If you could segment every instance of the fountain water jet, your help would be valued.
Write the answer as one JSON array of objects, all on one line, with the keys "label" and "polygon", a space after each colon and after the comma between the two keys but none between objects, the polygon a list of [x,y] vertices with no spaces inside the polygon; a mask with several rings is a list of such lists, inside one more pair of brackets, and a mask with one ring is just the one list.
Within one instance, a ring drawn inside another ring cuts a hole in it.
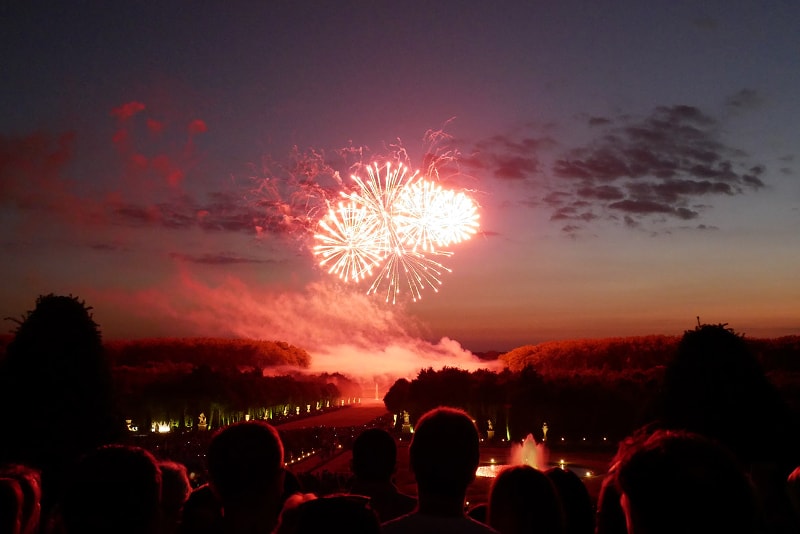
[{"label": "fountain water jet", "polygon": [[529,433],[520,445],[514,444],[511,450],[510,465],[528,465],[537,469],[542,470],[546,469],[549,455],[543,443],[537,443],[533,435]]},{"label": "fountain water jet", "polygon": [[509,461],[509,464],[495,464],[479,466],[476,472],[476,476],[481,477],[496,477],[499,472],[506,467],[517,465],[528,465],[537,469],[542,470],[546,469],[548,465],[549,454],[543,442],[538,444],[532,434],[528,434],[522,442],[512,444]]}]

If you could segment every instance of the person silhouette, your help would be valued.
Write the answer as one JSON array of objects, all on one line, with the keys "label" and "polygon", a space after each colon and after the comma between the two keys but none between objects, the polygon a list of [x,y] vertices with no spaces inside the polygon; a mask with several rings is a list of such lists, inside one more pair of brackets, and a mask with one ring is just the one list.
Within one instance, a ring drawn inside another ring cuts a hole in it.
[{"label": "person silhouette", "polygon": [[471,533],[479,534],[497,532],[491,528],[465,515],[465,497],[468,486],[473,482],[479,462],[479,433],[471,417],[464,410],[448,407],[439,407],[425,413],[418,421],[409,449],[410,468],[416,479],[418,494],[418,506],[416,510],[399,518],[383,523],[382,527],[384,534]]},{"label": "person silhouette", "polygon": [[564,534],[564,520],[561,506],[555,485],[544,473],[528,465],[515,465],[502,470],[494,480],[490,490],[487,517],[487,523],[502,534],[520,534],[528,532],[535,532],[545,534]]},{"label": "person silhouette", "polygon": [[[800,532],[800,524],[793,513],[785,488],[787,477],[800,462],[800,417],[782,397],[765,373],[747,340],[725,324],[698,324],[697,328],[684,332],[674,358],[666,367],[662,388],[650,411],[650,419],[665,428],[688,430],[718,441],[734,454],[747,472],[755,488],[757,498],[770,531]],[[748,428],[754,424],[770,431],[768,439],[765,432],[753,432]]]},{"label": "person silhouette", "polygon": [[375,511],[371,508],[369,498],[361,495],[341,494],[335,494],[319,498],[311,494],[296,494],[285,503],[278,526],[273,534],[317,534],[323,532],[345,532],[349,534],[381,534],[380,522]]},{"label": "person silhouette", "polygon": [[564,525],[566,534],[593,534],[595,530],[594,519],[594,512],[591,497],[586,487],[580,477],[572,471],[558,467],[552,467],[544,471],[545,475],[552,481],[556,489],[564,514]]},{"label": "person silhouette", "polygon": [[413,511],[417,504],[416,499],[410,496],[400,493],[392,481],[396,466],[397,447],[393,437],[385,430],[377,428],[373,428],[363,431],[354,441],[352,452],[351,470],[353,474],[349,490],[351,494],[363,495],[370,498],[370,506],[377,513],[382,523]]},{"label": "person silhouette", "polygon": [[63,529],[66,534],[97,534],[111,532],[123,534],[149,534],[157,531],[160,509],[161,487],[161,474],[157,461],[151,453],[139,447],[124,445],[106,445],[96,449],[79,460],[71,476],[66,478],[60,501],[60,513]]},{"label": "person silhouette", "polygon": [[628,447],[615,470],[614,479],[629,534],[665,534],[679,532],[686,534],[716,532],[752,534],[758,531],[760,517],[750,481],[733,454],[721,444],[698,434],[677,430],[655,430],[648,438],[633,443]]},{"label": "person silhouette", "polygon": [[186,466],[180,463],[172,461],[162,461],[158,463],[162,474],[162,491],[160,524],[161,522],[161,534],[169,534],[177,532],[180,521],[182,509],[191,492],[191,485]]},{"label": "person silhouette", "polygon": [[235,423],[221,429],[212,437],[207,453],[209,484],[212,491],[218,498],[222,508],[222,522],[224,530],[229,533],[268,534],[275,527],[281,509],[284,480],[283,457],[283,444],[275,428],[263,421],[252,420]]},{"label": "person silhouette", "polygon": [[21,522],[21,534],[35,534],[39,532],[41,516],[41,474],[37,469],[21,464],[8,464],[0,467],[0,477],[6,477],[14,479],[18,482],[22,493],[23,503]]}]

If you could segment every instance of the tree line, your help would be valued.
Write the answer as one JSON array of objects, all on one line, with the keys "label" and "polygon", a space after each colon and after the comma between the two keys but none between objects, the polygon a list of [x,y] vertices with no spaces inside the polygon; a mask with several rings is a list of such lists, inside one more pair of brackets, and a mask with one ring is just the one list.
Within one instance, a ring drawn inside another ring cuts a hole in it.
[{"label": "tree line", "polygon": [[[399,379],[383,398],[388,410],[398,415],[398,425],[402,424],[402,413],[407,412],[412,423],[425,411],[442,404],[458,406],[473,415],[480,430],[488,437],[491,424],[495,439],[518,440],[532,432],[538,441],[543,437],[542,425],[548,423],[548,440],[567,445],[584,442],[613,444],[653,417],[671,386],[665,384],[682,340],[680,336],[653,336],[557,341],[520,347],[498,357],[507,367],[498,373],[482,370],[471,372],[456,368],[424,369],[413,380]],[[740,340],[754,359],[751,374],[764,376],[795,413],[800,413],[800,335],[771,339],[750,339],[740,336]],[[730,376],[736,358],[722,356],[712,364],[704,363],[699,359],[688,367],[687,375],[697,374],[692,383],[699,383],[696,390],[705,391],[703,403],[715,398],[730,398],[733,380]],[[764,424],[769,417],[757,411],[750,415],[754,401],[748,404],[746,395],[742,394],[739,404],[730,403],[732,413],[724,416],[736,418],[747,412],[754,424]],[[725,325],[714,325],[718,330],[726,330]]]}]

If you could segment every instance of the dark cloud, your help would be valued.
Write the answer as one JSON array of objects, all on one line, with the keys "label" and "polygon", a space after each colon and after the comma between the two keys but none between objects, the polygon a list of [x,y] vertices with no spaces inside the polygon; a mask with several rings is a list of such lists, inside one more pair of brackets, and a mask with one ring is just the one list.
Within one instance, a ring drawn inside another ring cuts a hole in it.
[{"label": "dark cloud", "polygon": [[536,172],[539,167],[538,161],[534,158],[495,156],[493,161],[494,171],[494,176],[502,179],[523,180],[531,173]]},{"label": "dark cloud", "polygon": [[588,124],[591,126],[604,126],[611,123],[611,120],[605,117],[590,117],[588,120]]},{"label": "dark cloud", "polygon": [[505,135],[497,135],[477,143],[476,148],[469,157],[463,159],[461,163],[469,167],[486,171],[496,178],[503,180],[521,181],[541,172],[541,163],[538,155],[540,151],[552,148],[557,144],[551,137],[532,137],[528,136],[517,140]]},{"label": "dark cloud", "polygon": [[[257,224],[263,229],[270,226],[264,224],[263,217],[258,211],[241,201],[237,201],[235,196],[224,193],[212,193],[206,203],[199,203],[187,198],[146,206],[132,204],[116,205],[112,208],[113,220],[118,224],[125,226],[159,226],[171,229],[199,228],[206,231],[255,233]],[[278,231],[277,225],[273,225],[272,229]]]},{"label": "dark cloud", "polygon": [[579,197],[584,198],[603,200],[619,200],[624,198],[625,196],[621,189],[614,186],[603,185],[594,187],[589,186],[580,188],[576,191]]},{"label": "dark cloud", "polygon": [[761,105],[762,99],[757,91],[750,89],[743,89],[738,92],[730,96],[726,101],[726,105],[730,108],[737,110],[744,110],[757,108]]},{"label": "dark cloud", "polygon": [[[623,222],[628,226],[637,226],[646,220],[680,219],[687,220],[698,218],[701,210],[710,207],[709,199],[715,196],[739,195],[762,188],[765,165],[751,161],[744,151],[725,145],[718,132],[716,120],[696,107],[680,105],[669,107],[658,107],[647,117],[638,120],[627,116],[614,119],[591,117],[586,120],[598,136],[593,142],[566,152],[556,159],[552,167],[553,174],[560,179],[556,190],[547,194],[543,200],[554,210],[552,220],[586,221],[603,215],[609,219],[623,213]],[[749,91],[737,93],[740,102],[755,98]],[[586,209],[579,202],[592,202],[592,209]]]},{"label": "dark cloud", "polygon": [[244,264],[254,264],[269,263],[268,261],[255,258],[244,257],[231,253],[208,254],[198,255],[193,255],[178,253],[170,253],[169,256],[174,259],[179,261],[209,265],[221,265]]},{"label": "dark cloud", "polygon": [[682,207],[676,208],[666,204],[648,200],[635,200],[627,199],[617,202],[611,203],[608,207],[615,210],[619,210],[625,212],[629,215],[642,215],[663,214],[674,215],[682,219],[691,219],[698,216],[698,213]]}]

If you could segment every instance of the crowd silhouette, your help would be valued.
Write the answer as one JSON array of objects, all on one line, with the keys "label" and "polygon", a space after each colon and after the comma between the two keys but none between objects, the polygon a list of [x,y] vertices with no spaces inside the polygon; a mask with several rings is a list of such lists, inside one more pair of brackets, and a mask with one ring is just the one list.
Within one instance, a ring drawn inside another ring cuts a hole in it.
[{"label": "crowd silhouette", "polygon": [[[416,484],[416,495],[405,495],[394,483],[399,454],[395,436],[385,428],[364,429],[352,442],[351,476],[324,491],[286,469],[283,440],[277,428],[262,420],[241,421],[217,429],[204,444],[207,483],[193,484],[186,466],[163,453],[126,443],[111,398],[108,361],[104,360],[100,332],[85,303],[71,296],[48,295],[38,298],[36,308],[21,318],[0,368],[0,405],[6,407],[5,433],[0,441],[0,534],[182,534],[431,533],[665,534],[674,532],[779,534],[800,532],[800,435],[797,417],[767,378],[741,336],[724,325],[701,325],[685,333],[644,424],[619,443],[595,503],[578,475],[560,467],[509,466],[498,474],[481,504],[467,511],[465,501],[480,461],[480,435],[472,416],[459,407],[438,406],[417,419],[407,456]],[[82,420],[78,428],[66,421]]]}]

